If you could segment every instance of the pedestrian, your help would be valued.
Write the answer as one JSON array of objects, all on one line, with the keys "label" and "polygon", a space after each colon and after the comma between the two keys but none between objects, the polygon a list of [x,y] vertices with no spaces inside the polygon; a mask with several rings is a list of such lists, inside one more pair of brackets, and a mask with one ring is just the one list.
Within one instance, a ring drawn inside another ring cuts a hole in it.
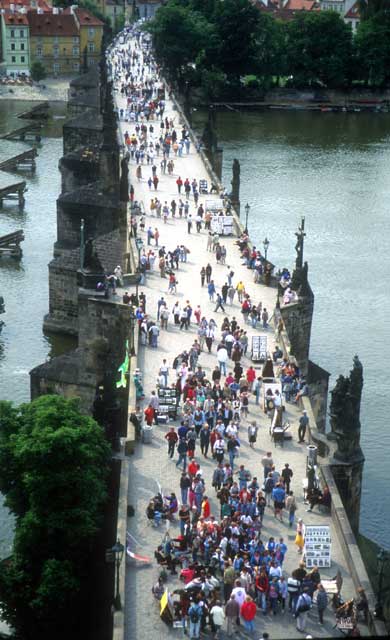
[{"label": "pedestrian", "polygon": [[179,467],[182,462],[183,464],[183,472],[185,472],[187,463],[187,456],[188,448],[187,443],[185,439],[181,439],[177,447],[177,451],[179,455],[178,459],[176,463],[176,467]]},{"label": "pedestrian", "polygon": [[206,271],[204,265],[201,269],[200,273],[201,279],[201,285],[203,288],[205,281],[206,275]]},{"label": "pedestrian", "polygon": [[305,436],[307,427],[309,423],[309,419],[307,415],[307,411],[303,410],[302,414],[299,420],[298,435],[298,442],[302,444],[305,440]]},{"label": "pedestrian", "polygon": [[214,312],[217,312],[219,308],[223,311],[221,312],[225,312],[225,310],[222,303],[223,302],[222,297],[218,292],[217,297],[216,306],[214,310]]},{"label": "pedestrian", "polygon": [[299,596],[297,602],[295,615],[296,619],[296,627],[299,632],[304,632],[306,627],[308,611],[311,609],[312,604],[312,600],[307,590],[304,589],[303,593]]},{"label": "pedestrian", "polygon": [[201,428],[199,433],[200,439],[200,441],[201,451],[205,458],[207,458],[208,448],[209,450],[210,438],[210,430],[209,426],[207,422],[205,422]]},{"label": "pedestrian", "polygon": [[266,309],[267,308],[264,308],[261,316],[263,325],[263,329],[267,329],[268,325],[269,315]]},{"label": "pedestrian", "polygon": [[[214,296],[216,291],[215,287],[214,282],[212,279],[208,284],[208,290],[209,300],[213,302],[214,300]],[[207,273],[206,276],[207,278]]]},{"label": "pedestrian", "polygon": [[188,492],[190,488],[192,483],[191,479],[187,473],[186,472],[182,472],[180,480],[181,499],[181,503],[184,505],[188,504]]},{"label": "pedestrian", "polygon": [[[226,593],[229,589],[230,585],[232,588],[235,574],[233,567],[229,567],[229,563],[225,563],[226,568],[224,574],[224,583],[225,601],[226,603],[225,608],[225,612],[227,623],[227,636],[230,637],[233,635],[233,627],[239,618],[240,609],[234,595],[230,595],[229,599],[226,598]],[[225,582],[225,575],[227,570],[231,570],[233,574],[231,585]]]},{"label": "pedestrian", "polygon": [[286,509],[288,513],[289,525],[290,529],[293,526],[295,517],[295,513],[297,509],[297,506],[295,497],[293,493],[293,491],[289,491],[288,498],[287,496],[286,503]]},{"label": "pedestrian", "polygon": [[210,620],[212,633],[214,638],[218,638],[218,633],[224,624],[225,620],[225,613],[222,607],[221,601],[217,600],[210,610]]},{"label": "pedestrian", "polygon": [[255,448],[254,447],[255,442],[256,444],[257,438],[258,429],[256,421],[252,421],[248,427],[248,438],[249,444],[251,448]]},{"label": "pedestrian", "polygon": [[212,269],[211,265],[208,263],[206,266],[206,282],[209,283],[210,283],[211,279]]},{"label": "pedestrian", "polygon": [[194,600],[188,610],[189,622],[189,632],[190,640],[197,640],[200,636],[200,630],[202,614],[202,608],[198,600]]},{"label": "pedestrian", "polygon": [[171,427],[164,437],[167,441],[168,445],[168,454],[169,458],[173,459],[176,444],[178,440],[178,436],[176,432],[175,431],[174,427]]},{"label": "pedestrian", "polygon": [[316,602],[317,600],[317,608],[319,619],[319,624],[323,626],[323,619],[324,613],[328,605],[328,596],[323,586],[320,582],[317,587]]},{"label": "pedestrian", "polygon": [[254,620],[256,615],[257,609],[255,602],[251,596],[247,595],[244,602],[241,607],[240,612],[241,617],[243,618],[244,624],[246,631],[253,635],[254,631]]},{"label": "pedestrian", "polygon": [[302,519],[298,519],[298,521],[296,531],[295,543],[298,548],[298,554],[302,554],[303,549],[304,545],[304,526],[303,521]]},{"label": "pedestrian", "polygon": [[228,353],[225,345],[223,343],[222,346],[218,349],[217,353],[217,357],[219,368],[222,374],[225,376],[227,375],[226,370],[226,363],[228,359]]},{"label": "pedestrian", "polygon": [[285,463],[284,469],[282,470],[281,475],[281,476],[283,480],[286,492],[286,494],[289,494],[290,490],[290,486],[291,480],[293,476],[293,472],[289,465],[289,463]]}]

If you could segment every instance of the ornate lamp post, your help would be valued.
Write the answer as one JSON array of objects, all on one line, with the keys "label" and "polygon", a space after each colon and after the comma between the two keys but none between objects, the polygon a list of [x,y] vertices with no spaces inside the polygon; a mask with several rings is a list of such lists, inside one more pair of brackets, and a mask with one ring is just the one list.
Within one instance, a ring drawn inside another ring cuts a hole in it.
[{"label": "ornate lamp post", "polygon": [[245,230],[244,228],[245,234],[248,234],[248,218],[250,210],[250,205],[247,203],[245,206],[245,216],[246,214],[245,221]]},{"label": "ornate lamp post", "polygon": [[131,306],[130,313],[130,326],[129,347],[129,355],[134,357],[135,353],[135,343],[134,336],[136,317],[134,313],[133,306]]},{"label": "ornate lamp post", "polygon": [[121,610],[121,600],[119,590],[119,573],[120,565],[122,561],[124,553],[124,547],[121,543],[119,538],[114,545],[111,550],[113,554],[114,558],[115,567],[116,585],[114,603],[115,608],[117,611]]},{"label": "ornate lamp post", "polygon": [[264,252],[265,261],[267,261],[267,255],[270,242],[266,237],[263,242]]},{"label": "ornate lamp post", "polygon": [[[137,271],[139,275],[140,276],[140,258],[141,249],[143,248],[144,244],[141,238],[136,238],[136,245],[138,253],[138,258]],[[139,281],[140,277],[137,279],[136,286],[136,291],[137,305],[138,303],[138,291]]]}]

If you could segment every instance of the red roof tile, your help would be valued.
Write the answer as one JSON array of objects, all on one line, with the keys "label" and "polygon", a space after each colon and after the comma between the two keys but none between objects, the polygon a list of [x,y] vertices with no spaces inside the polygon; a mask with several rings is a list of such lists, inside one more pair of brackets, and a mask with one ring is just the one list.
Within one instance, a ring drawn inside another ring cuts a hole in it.
[{"label": "red roof tile", "polygon": [[27,14],[13,13],[6,11],[3,15],[2,13],[5,24],[9,26],[19,26],[23,25],[28,26]]},{"label": "red roof tile", "polygon": [[75,11],[78,20],[81,26],[102,26],[105,24],[101,20],[96,17],[91,13],[85,9],[77,8]]},{"label": "red roof tile", "polygon": [[39,14],[33,11],[27,13],[30,27],[30,36],[78,36],[78,30],[74,15],[54,14]]},{"label": "red roof tile", "polygon": [[344,17],[346,18],[353,19],[360,19],[359,3],[357,2],[354,3]]}]

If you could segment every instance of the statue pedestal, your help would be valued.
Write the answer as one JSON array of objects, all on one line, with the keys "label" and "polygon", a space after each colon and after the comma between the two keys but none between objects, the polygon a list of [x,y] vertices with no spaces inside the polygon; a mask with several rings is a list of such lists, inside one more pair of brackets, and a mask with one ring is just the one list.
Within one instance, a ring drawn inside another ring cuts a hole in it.
[{"label": "statue pedestal", "polygon": [[80,288],[92,290],[96,292],[96,287],[99,282],[105,282],[105,274],[101,272],[100,273],[91,271],[87,269],[79,269],[77,272],[77,283]]}]

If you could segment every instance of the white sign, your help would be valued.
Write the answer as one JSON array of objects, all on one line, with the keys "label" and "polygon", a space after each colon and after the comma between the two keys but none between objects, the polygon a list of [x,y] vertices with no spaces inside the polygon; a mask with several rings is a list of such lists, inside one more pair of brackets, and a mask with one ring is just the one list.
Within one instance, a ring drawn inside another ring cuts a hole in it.
[{"label": "white sign", "polygon": [[265,361],[267,357],[267,336],[252,336],[252,360],[257,361]]},{"label": "white sign", "polygon": [[310,568],[315,565],[320,568],[329,567],[331,566],[331,540],[330,527],[325,525],[307,525],[305,528],[305,534],[304,538],[305,546],[304,550],[306,566]]}]

